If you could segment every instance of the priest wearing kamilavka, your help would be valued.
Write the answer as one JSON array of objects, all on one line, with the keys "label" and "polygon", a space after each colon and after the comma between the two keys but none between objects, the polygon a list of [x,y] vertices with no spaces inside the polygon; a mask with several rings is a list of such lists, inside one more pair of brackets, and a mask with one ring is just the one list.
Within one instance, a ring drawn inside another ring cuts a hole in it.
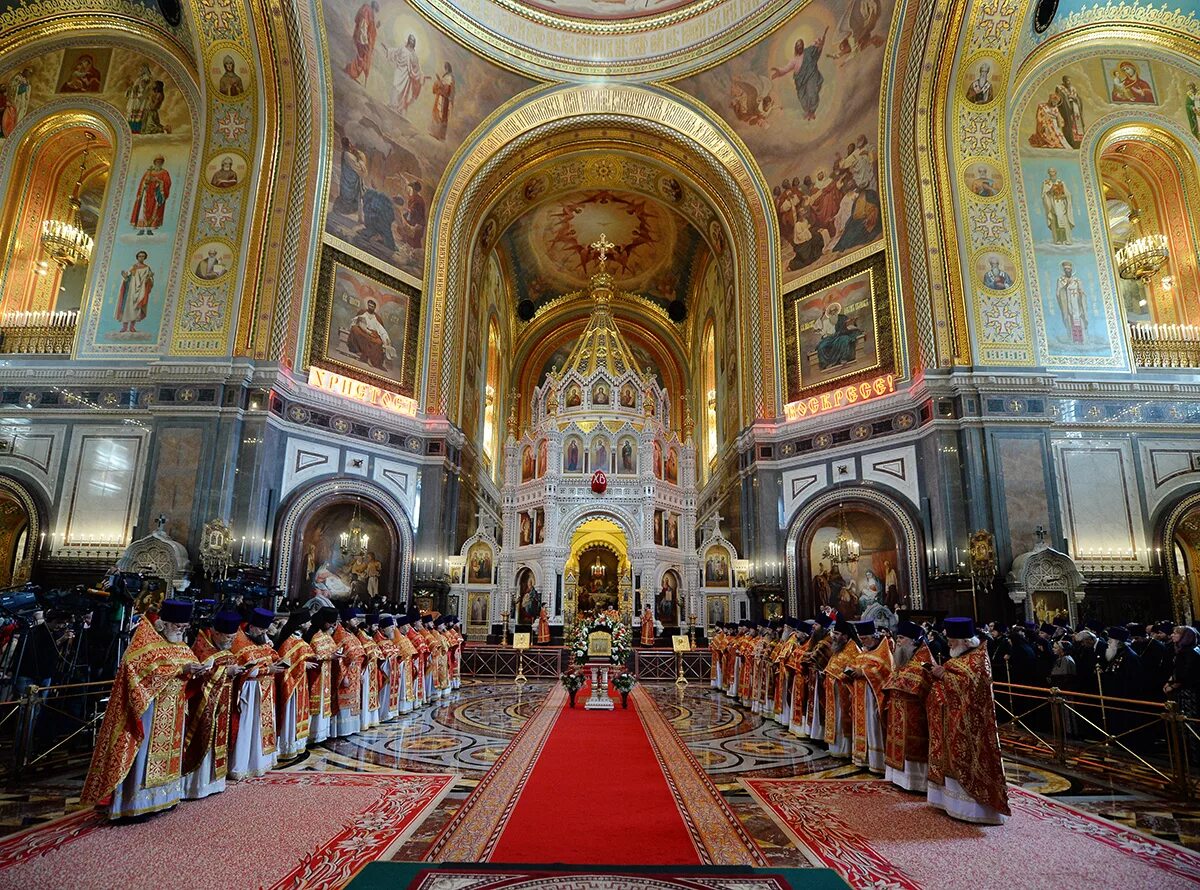
[{"label": "priest wearing kamilavka", "polygon": [[884,699],[884,684],[893,670],[893,657],[891,640],[879,636],[873,620],[860,620],[853,624],[862,652],[852,663],[853,678],[853,726],[852,763],[880,775],[884,775],[885,724],[882,710]]},{"label": "priest wearing kamilavka", "polygon": [[235,690],[241,687],[240,677],[246,671],[238,663],[232,648],[233,638],[241,626],[241,615],[236,612],[220,612],[214,616],[212,626],[199,631],[192,646],[195,657],[212,670],[199,693],[191,697],[185,740],[183,767],[183,798],[189,800],[202,799],[225,789],[229,765],[229,742]]},{"label": "priest wearing kamilavka", "polygon": [[276,677],[285,670],[268,638],[268,632],[275,620],[275,614],[270,610],[255,608],[247,620],[246,626],[235,634],[231,649],[246,672],[235,706],[235,727],[229,778],[236,780],[262,775],[274,767],[277,761]]},{"label": "priest wearing kamilavka", "polygon": [[398,673],[396,678],[395,692],[398,714],[408,714],[415,708],[416,692],[415,671],[417,667],[418,651],[408,637],[409,621],[407,614],[398,614],[394,626],[388,629],[398,653]]},{"label": "priest wearing kamilavka", "polygon": [[862,651],[856,640],[853,625],[841,618],[837,618],[831,635],[834,650],[826,668],[824,686],[825,695],[824,736],[830,756],[850,758],[852,754],[853,722],[853,664]]},{"label": "priest wearing kamilavka", "polygon": [[325,742],[330,736],[334,710],[333,664],[338,658],[338,647],[331,635],[337,622],[337,610],[326,605],[313,613],[310,625],[305,637],[313,653],[312,662],[308,665],[309,701],[310,715],[308,741],[309,746]]},{"label": "priest wearing kamilavka", "polygon": [[277,746],[279,759],[296,758],[306,750],[311,722],[311,712],[309,698],[310,690],[308,675],[310,669],[319,668],[313,648],[303,638],[304,631],[312,621],[306,611],[301,610],[292,614],[278,637],[277,651],[284,670],[277,677]]},{"label": "priest wearing kamilavka", "polygon": [[933,682],[928,701],[930,745],[929,749],[928,800],[954,818],[978,824],[1003,824],[1010,814],[996,722],[990,661],[971,618],[946,618],[943,625],[950,649],[950,659],[944,664],[929,668]]},{"label": "priest wearing kamilavka", "polygon": [[[834,621],[831,615],[820,613],[815,620],[816,626],[802,655],[800,666],[804,683],[794,695],[792,722],[788,728],[800,737],[824,741],[827,704],[825,692],[825,677],[828,664],[835,652],[832,628]],[[802,693],[805,697],[802,708],[798,698]]]},{"label": "priest wearing kamilavka", "polygon": [[410,642],[416,650],[416,656],[413,661],[413,676],[414,699],[417,706],[427,703],[431,699],[427,693],[426,677],[430,675],[429,662],[431,653],[428,642],[421,633],[421,621],[419,613],[414,609],[410,609],[406,616],[407,628],[406,634]]},{"label": "priest wearing kamilavka", "polygon": [[929,736],[926,700],[933,682],[930,670],[934,663],[934,658],[926,643],[925,630],[918,624],[906,620],[898,622],[894,634],[893,671],[884,684],[884,709],[886,717],[885,778],[903,790],[925,793],[927,789]]},{"label": "priest wearing kamilavka", "polygon": [[717,624],[710,628],[709,644],[710,656],[710,684],[712,688],[721,689],[722,662],[726,640],[726,632],[723,624]]},{"label": "priest wearing kamilavka", "polygon": [[365,730],[380,723],[380,686],[381,680],[379,665],[382,655],[381,651],[373,636],[373,632],[379,620],[379,614],[372,613],[365,616],[356,628],[356,634],[364,652],[364,660],[361,715],[361,729]]},{"label": "priest wearing kamilavka", "polygon": [[332,634],[333,641],[338,647],[338,658],[334,661],[333,692],[335,703],[331,735],[340,738],[354,734],[361,729],[361,713],[365,654],[355,631],[355,625],[360,619],[361,613],[357,608],[347,607],[342,610],[339,621]]},{"label": "priest wearing kamilavka", "polygon": [[138,624],[115,677],[108,704],[81,797],[81,804],[97,806],[106,802],[109,819],[140,816],[165,810],[177,805],[182,795],[182,760],[186,712],[185,685],[204,676],[208,671],[183,640],[194,610],[191,601],[164,600],[154,624],[144,619]]},{"label": "priest wearing kamilavka", "polygon": [[461,688],[461,673],[462,651],[465,641],[461,629],[461,621],[457,615],[449,615],[446,626],[450,645],[448,653],[450,681],[452,690]]},{"label": "priest wearing kamilavka", "polygon": [[373,638],[382,653],[379,667],[380,673],[379,704],[380,722],[390,721],[399,713],[397,705],[398,668],[399,661],[398,650],[391,636],[391,630],[395,624],[395,619],[390,613],[380,613],[373,629]]}]

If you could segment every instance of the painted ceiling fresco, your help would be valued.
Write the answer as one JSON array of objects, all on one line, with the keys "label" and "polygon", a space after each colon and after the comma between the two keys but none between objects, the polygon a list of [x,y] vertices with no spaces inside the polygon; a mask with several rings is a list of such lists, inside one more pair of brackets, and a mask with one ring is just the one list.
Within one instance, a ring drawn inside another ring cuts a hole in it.
[{"label": "painted ceiling fresco", "polygon": [[883,211],[879,192],[878,141],[883,62],[895,0],[814,0],[768,37],[716,67],[676,82],[676,86],[700,99],[722,116],[745,142],[761,168],[772,191],[781,233],[784,286],[812,279],[817,272],[843,266],[873,249],[883,238]]},{"label": "painted ceiling fresco", "polygon": [[359,0],[323,0],[334,94],[334,163],[325,231],[371,258],[414,276],[422,275],[430,204],[446,166],[458,146],[489,113],[534,82],[487,62],[438,31],[406,4],[363,3]]},{"label": "painted ceiling fresco", "polygon": [[686,299],[692,268],[699,252],[707,250],[699,232],[674,210],[648,196],[622,190],[601,188],[573,191],[544,202],[517,219],[501,236],[499,244],[517,285],[516,300],[530,299],[537,305],[562,294],[584,289],[599,266],[590,245],[604,233],[615,246],[608,264],[618,290],[644,295],[664,305],[675,299]]}]

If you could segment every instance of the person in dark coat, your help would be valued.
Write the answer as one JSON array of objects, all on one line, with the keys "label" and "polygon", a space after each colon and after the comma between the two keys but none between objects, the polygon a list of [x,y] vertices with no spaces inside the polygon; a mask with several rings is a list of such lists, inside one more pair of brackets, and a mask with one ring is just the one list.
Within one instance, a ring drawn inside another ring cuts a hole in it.
[{"label": "person in dark coat", "polygon": [[[1140,659],[1129,644],[1130,634],[1124,625],[1115,625],[1108,628],[1105,648],[1098,653],[1099,687],[1102,696],[1144,701],[1146,692],[1146,675]],[[1146,721],[1138,713],[1132,712],[1126,704],[1107,708],[1105,714],[1110,734],[1119,735]],[[1123,739],[1127,745],[1131,739]]]},{"label": "person in dark coat", "polygon": [[1146,697],[1150,700],[1162,700],[1162,688],[1171,676],[1171,667],[1167,664],[1168,646],[1164,643],[1149,637],[1147,625],[1134,623],[1128,626],[1131,636],[1131,646],[1142,662],[1146,675]]}]

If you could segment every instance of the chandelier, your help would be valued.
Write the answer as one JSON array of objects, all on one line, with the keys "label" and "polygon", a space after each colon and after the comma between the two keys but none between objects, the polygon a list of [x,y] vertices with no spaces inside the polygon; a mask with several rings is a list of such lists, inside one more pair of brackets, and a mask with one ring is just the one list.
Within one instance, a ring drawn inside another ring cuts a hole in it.
[{"label": "chandelier", "polygon": [[1118,271],[1121,278],[1127,280],[1138,280],[1145,283],[1168,261],[1169,255],[1168,237],[1161,232],[1145,233],[1142,223],[1142,211],[1138,206],[1132,190],[1128,188],[1128,176],[1126,172],[1126,181],[1130,204],[1128,219],[1130,227],[1129,238],[1115,253]]},{"label": "chandelier", "polygon": [[356,501],[352,519],[348,529],[340,533],[339,537],[340,549],[343,556],[347,557],[367,552],[369,541],[369,535],[363,532],[358,504]]},{"label": "chandelier", "polygon": [[831,567],[841,565],[852,566],[858,563],[861,552],[861,544],[850,535],[846,522],[843,508],[839,503],[839,531],[835,538],[827,543],[821,558],[830,561]]},{"label": "chandelier", "polygon": [[96,137],[89,131],[85,131],[86,142],[82,153],[78,177],[68,201],[70,209],[68,219],[47,219],[42,222],[41,245],[62,269],[89,262],[94,246],[94,239],[83,229],[80,214],[80,194],[91,142]]}]

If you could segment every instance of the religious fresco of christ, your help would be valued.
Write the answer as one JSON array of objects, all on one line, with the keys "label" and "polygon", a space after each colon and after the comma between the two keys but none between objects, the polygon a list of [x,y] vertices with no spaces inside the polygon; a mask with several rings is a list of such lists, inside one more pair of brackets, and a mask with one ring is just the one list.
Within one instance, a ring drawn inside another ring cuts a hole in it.
[{"label": "religious fresco of christ", "polygon": [[820,91],[825,79],[819,70],[818,63],[823,51],[828,28],[827,27],[820,37],[807,47],[803,40],[796,40],[793,49],[793,56],[784,67],[772,67],[771,74],[772,81],[791,73],[798,98],[805,120],[814,120],[820,103]]},{"label": "religious fresco of christ", "polygon": [[368,299],[364,307],[354,318],[348,332],[347,347],[358,359],[379,370],[388,370],[388,362],[397,356],[389,333],[377,314],[378,305],[374,299]]},{"label": "religious fresco of christ", "polygon": [[417,99],[425,82],[432,79],[431,76],[422,74],[420,61],[417,55],[416,35],[408,34],[404,47],[388,48],[384,44],[388,59],[395,65],[390,102],[392,110],[405,117],[409,108]]},{"label": "religious fresco of christ", "polygon": [[90,53],[83,53],[77,58],[74,66],[69,75],[62,82],[58,92],[71,93],[94,93],[102,91],[103,73],[97,65],[94,55]]}]

